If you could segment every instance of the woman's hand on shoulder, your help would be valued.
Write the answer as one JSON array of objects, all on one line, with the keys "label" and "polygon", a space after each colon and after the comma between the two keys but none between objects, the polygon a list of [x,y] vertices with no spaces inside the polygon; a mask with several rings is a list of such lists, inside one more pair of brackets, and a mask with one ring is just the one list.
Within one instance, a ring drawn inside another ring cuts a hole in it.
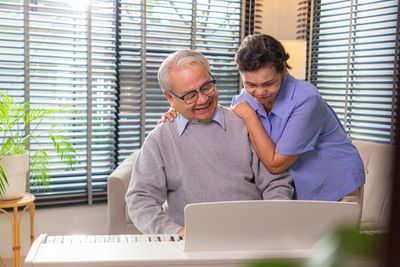
[{"label": "woman's hand on shoulder", "polygon": [[257,114],[255,112],[247,102],[243,101],[238,103],[234,106],[231,108],[235,114],[239,116],[241,119],[246,120]]},{"label": "woman's hand on shoulder", "polygon": [[161,118],[157,123],[158,124],[166,122],[167,119],[171,121],[172,122],[174,121],[177,116],[177,113],[175,109],[171,107],[165,114],[163,114]]}]

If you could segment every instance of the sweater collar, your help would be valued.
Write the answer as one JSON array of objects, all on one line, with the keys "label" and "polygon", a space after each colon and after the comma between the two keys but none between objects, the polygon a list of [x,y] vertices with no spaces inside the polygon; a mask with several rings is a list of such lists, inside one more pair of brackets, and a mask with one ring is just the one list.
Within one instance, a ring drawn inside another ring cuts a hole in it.
[{"label": "sweater collar", "polygon": [[[202,123],[194,120],[189,120],[180,114],[178,112],[178,115],[176,119],[176,123],[177,129],[179,136],[181,136],[189,123]],[[220,106],[218,104],[213,115],[213,117],[208,121],[214,121],[218,123],[224,130],[225,128],[225,124],[224,120],[223,113]]]}]

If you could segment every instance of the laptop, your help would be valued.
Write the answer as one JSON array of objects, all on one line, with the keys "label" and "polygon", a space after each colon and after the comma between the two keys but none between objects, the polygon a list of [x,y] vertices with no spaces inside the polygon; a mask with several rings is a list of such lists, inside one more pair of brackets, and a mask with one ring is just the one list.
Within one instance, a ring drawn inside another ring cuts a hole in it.
[{"label": "laptop", "polygon": [[184,252],[202,251],[263,250],[287,250],[310,249],[317,241],[330,232],[340,227],[358,227],[361,210],[359,203],[326,201],[282,200],[252,200],[246,201],[213,202],[190,204],[185,207],[185,231]]}]

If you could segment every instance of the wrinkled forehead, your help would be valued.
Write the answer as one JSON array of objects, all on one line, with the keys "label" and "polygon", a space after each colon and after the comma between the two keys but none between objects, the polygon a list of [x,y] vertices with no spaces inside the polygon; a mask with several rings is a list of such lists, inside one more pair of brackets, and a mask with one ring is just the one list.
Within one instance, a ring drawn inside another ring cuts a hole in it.
[{"label": "wrinkled forehead", "polygon": [[208,73],[209,69],[209,67],[207,64],[206,66],[201,62],[198,61],[198,59],[186,58],[185,58],[181,61],[176,62],[175,67],[177,69],[184,69],[191,66],[195,66],[197,65],[201,67],[204,71],[204,72]]},{"label": "wrinkled forehead", "polygon": [[192,64],[187,64],[180,67],[175,67],[173,70],[172,68],[170,74],[170,79],[171,87],[174,92],[178,92],[183,93],[189,90],[195,90],[199,89],[202,85],[210,80],[209,72],[206,71],[202,65],[198,63]]}]

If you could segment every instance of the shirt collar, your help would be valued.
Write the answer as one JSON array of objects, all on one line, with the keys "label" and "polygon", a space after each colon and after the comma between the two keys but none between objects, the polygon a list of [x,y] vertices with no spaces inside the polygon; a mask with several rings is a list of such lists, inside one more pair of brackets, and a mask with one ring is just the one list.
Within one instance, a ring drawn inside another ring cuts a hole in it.
[{"label": "shirt collar", "polygon": [[[178,115],[176,119],[176,123],[177,129],[179,136],[181,136],[185,130],[187,126],[190,122],[193,123],[199,123],[198,121],[190,120],[189,120],[180,114],[178,112]],[[210,120],[217,122],[223,129],[225,129],[225,125],[223,113],[220,106],[218,104],[213,115],[213,116]]]},{"label": "shirt collar", "polygon": [[[287,112],[287,106],[293,97],[295,84],[295,79],[287,71],[286,78],[282,82],[277,96],[273,107],[271,112],[281,117]],[[253,110],[254,110],[263,117],[267,118],[267,113],[263,105],[257,102],[252,96],[245,92],[245,101],[249,103]],[[244,90],[246,89],[241,89]]]}]

